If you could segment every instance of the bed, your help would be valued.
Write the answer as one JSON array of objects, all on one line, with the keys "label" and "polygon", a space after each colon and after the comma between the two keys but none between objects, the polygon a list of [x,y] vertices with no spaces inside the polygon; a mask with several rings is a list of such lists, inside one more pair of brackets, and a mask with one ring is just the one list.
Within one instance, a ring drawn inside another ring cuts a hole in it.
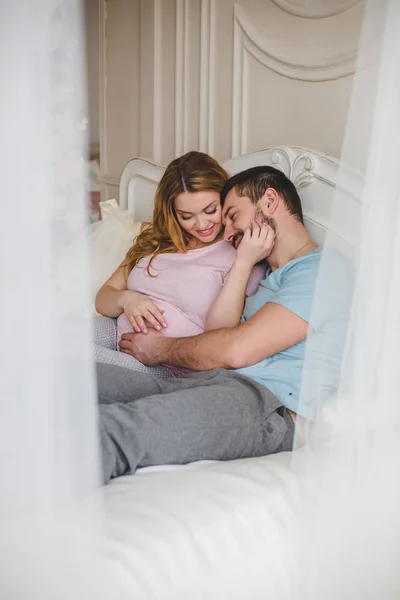
[{"label": "bed", "polygon": [[[296,494],[298,482],[290,466],[292,458],[290,452],[274,456],[226,462],[201,462],[183,466],[153,467],[139,470],[136,475],[118,478],[103,490],[106,514],[107,551],[119,564],[121,589],[130,590],[132,599],[237,600],[276,599],[276,589],[285,585],[290,549],[288,532],[295,522],[297,513]],[[336,160],[323,154],[299,147],[276,147],[229,160],[224,166],[232,174],[254,165],[269,164],[282,170],[294,181],[302,198],[306,224],[316,241],[323,245],[327,230],[333,194],[339,183],[342,191],[345,209],[342,226],[330,234],[339,236],[344,252],[352,254],[353,248],[352,232],[357,222],[362,178],[350,169],[340,169]],[[141,159],[134,159],[127,164],[121,176],[120,189],[120,207],[131,211],[135,221],[145,221],[151,214],[155,189],[164,168]]]}]

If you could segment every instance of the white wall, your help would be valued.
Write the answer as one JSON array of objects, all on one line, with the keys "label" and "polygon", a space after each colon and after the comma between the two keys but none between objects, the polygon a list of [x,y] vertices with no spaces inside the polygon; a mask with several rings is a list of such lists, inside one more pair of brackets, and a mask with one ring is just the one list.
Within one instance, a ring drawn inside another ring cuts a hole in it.
[{"label": "white wall", "polygon": [[307,146],[339,157],[353,75],[364,2],[357,0],[176,0],[101,0],[102,53],[101,58],[101,141],[103,192],[106,197],[116,196],[120,172],[131,157],[138,156],[165,164],[175,156],[192,149],[201,149],[222,160],[260,148],[284,144]]},{"label": "white wall", "polygon": [[99,92],[99,38],[100,34],[99,25],[99,10],[100,4],[99,0],[85,0],[84,6],[85,12],[86,53],[87,90],[88,94],[87,102],[88,106],[88,114],[90,142],[92,149],[98,148],[100,141]]}]

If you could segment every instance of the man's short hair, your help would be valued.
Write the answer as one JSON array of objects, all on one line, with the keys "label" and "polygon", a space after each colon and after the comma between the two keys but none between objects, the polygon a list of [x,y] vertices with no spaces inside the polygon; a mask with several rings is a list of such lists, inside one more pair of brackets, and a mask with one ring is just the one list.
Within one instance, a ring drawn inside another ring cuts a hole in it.
[{"label": "man's short hair", "polygon": [[221,192],[221,205],[223,206],[228,193],[234,188],[239,196],[246,196],[255,204],[260,200],[268,188],[273,188],[282,198],[289,212],[303,224],[303,215],[301,201],[295,186],[291,180],[281,171],[270,166],[257,166],[236,174],[226,182]]}]

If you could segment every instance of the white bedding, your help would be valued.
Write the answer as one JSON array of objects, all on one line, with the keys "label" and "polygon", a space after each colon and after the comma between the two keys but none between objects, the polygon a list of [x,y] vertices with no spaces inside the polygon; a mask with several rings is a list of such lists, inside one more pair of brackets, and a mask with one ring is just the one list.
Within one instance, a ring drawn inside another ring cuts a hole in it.
[{"label": "white bedding", "polygon": [[273,591],[285,584],[290,550],[287,534],[296,518],[296,507],[288,502],[288,498],[294,498],[293,488],[297,484],[290,466],[291,454],[286,453],[274,456],[221,463],[200,463],[179,467],[153,467],[140,470],[136,475],[117,479],[103,490],[106,512],[106,533],[108,549],[117,555],[124,572],[123,577],[135,600],[170,599],[245,600],[275,598]]}]

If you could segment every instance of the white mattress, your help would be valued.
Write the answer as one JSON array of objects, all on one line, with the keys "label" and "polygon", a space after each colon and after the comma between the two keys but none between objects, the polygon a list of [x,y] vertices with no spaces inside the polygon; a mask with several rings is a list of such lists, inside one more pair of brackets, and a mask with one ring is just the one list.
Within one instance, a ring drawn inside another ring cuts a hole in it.
[{"label": "white mattress", "polygon": [[294,504],[296,480],[290,467],[291,454],[286,453],[268,457],[228,462],[197,463],[180,467],[156,467],[141,470],[136,475],[117,479],[103,490],[106,513],[106,538],[104,551],[113,561],[118,573],[114,598],[193,600],[200,598],[214,599],[245,600],[275,598],[274,591],[286,581],[290,548],[287,534],[296,517],[296,508]]}]

